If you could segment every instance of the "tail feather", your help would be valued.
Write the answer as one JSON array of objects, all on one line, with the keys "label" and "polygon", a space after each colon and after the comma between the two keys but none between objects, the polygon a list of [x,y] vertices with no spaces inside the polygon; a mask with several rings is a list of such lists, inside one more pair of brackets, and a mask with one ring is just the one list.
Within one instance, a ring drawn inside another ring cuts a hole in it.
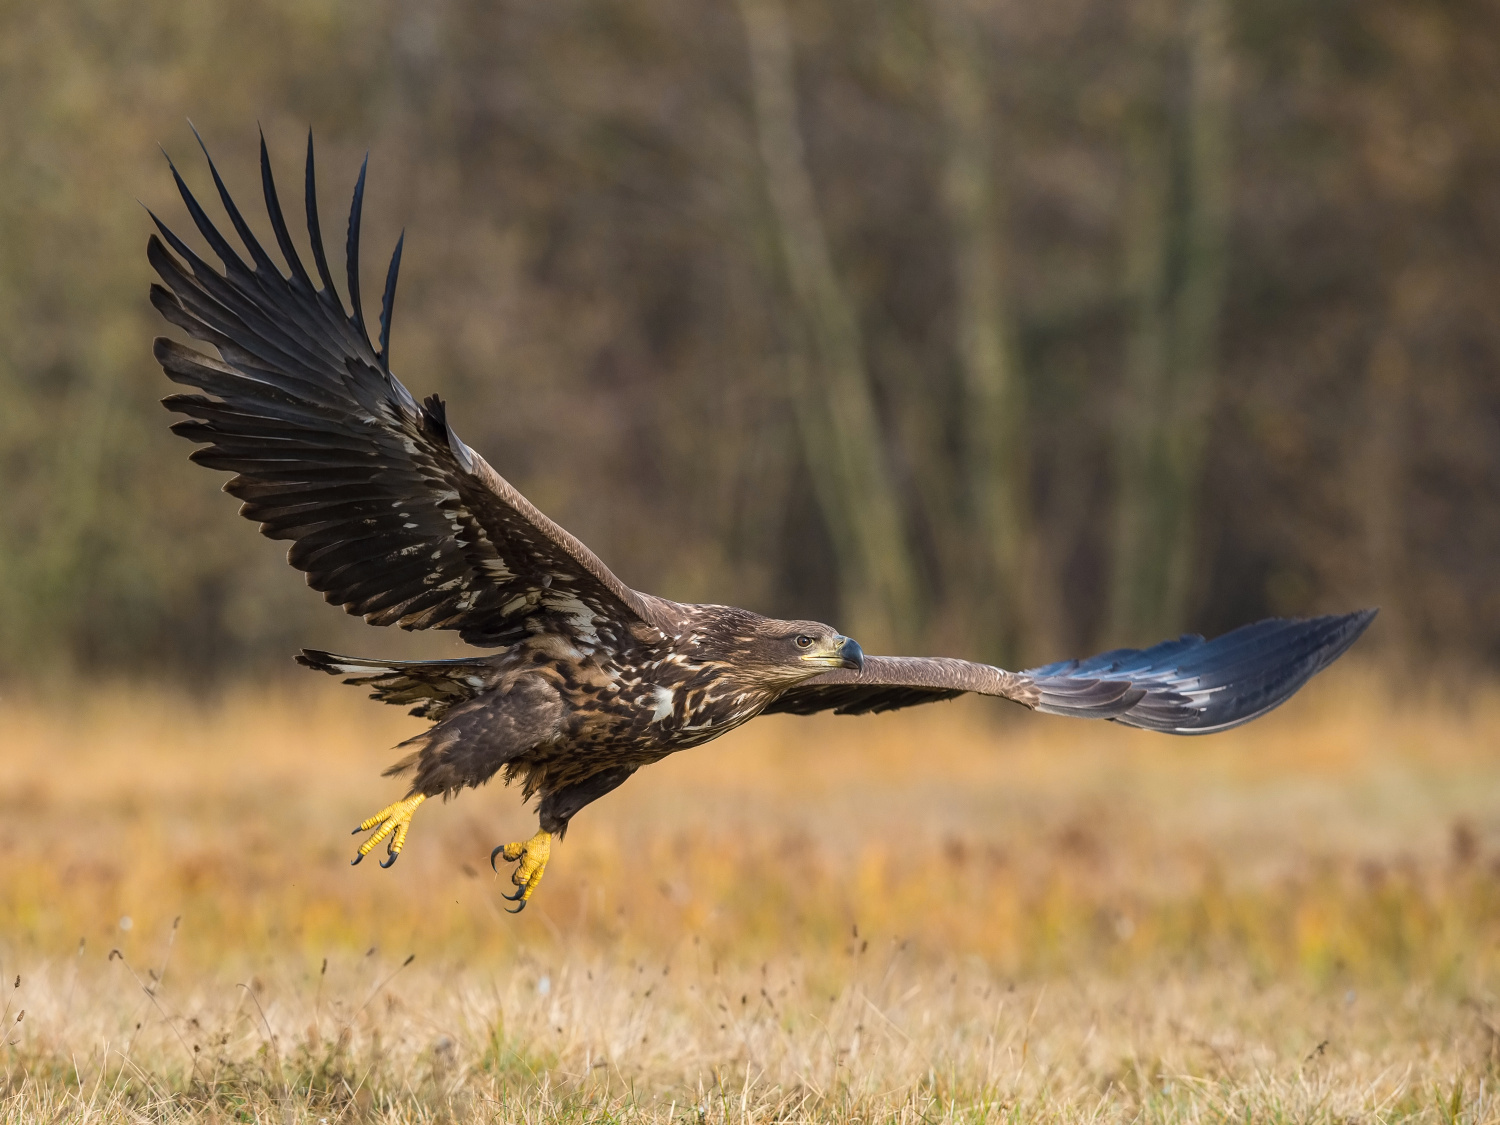
[{"label": "tail feather", "polygon": [[472,699],[491,685],[492,667],[483,659],[458,659],[431,661],[405,661],[348,657],[317,650],[303,650],[295,659],[301,665],[333,675],[343,676],[346,684],[372,687],[371,698],[393,705],[415,704],[409,714],[436,721],[442,719],[454,705]]}]

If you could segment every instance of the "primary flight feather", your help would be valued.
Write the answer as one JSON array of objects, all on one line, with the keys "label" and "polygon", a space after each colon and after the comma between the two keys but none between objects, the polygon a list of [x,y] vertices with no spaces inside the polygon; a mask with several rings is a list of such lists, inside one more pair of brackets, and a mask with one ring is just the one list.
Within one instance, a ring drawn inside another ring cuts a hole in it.
[{"label": "primary flight feather", "polygon": [[288,559],[326,599],[374,625],[448,629],[486,652],[465,659],[416,662],[350,658],[306,649],[297,659],[433,721],[388,773],[411,778],[406,796],[365,821],[356,863],[385,840],[388,867],[404,847],[413,812],[426,798],[482,784],[501,771],[538,802],[539,829],[529,840],[497,847],[490,858],[514,861],[517,911],[530,899],[570,818],[646,764],[716,737],[763,713],[878,712],[973,693],[1004,697],[1044,713],[1103,719],[1174,734],[1212,733],[1249,721],[1277,706],[1357,640],[1376,612],[1251,624],[1208,642],[1197,636],[1019,672],[949,658],[865,657],[856,642],[818,622],[777,620],[735,607],[678,603],[630,589],[581,542],[537,510],[455,433],[437,396],[418,402],[390,371],[390,334],[402,240],[389,264],[374,344],[361,306],[358,259],[365,167],[359,172],[346,231],[346,311],[329,268],[318,218],[311,136],[303,188],[315,278],[294,248],[262,138],[260,156],[264,204],[287,273],[257,241],[209,159],[213,183],[249,261],[220,232],[172,166],[187,213],[221,265],[207,263],[157,217],[147,256],[165,285],[152,285],[151,301],[167,320],[217,351],[218,358],[163,337],[154,352],[169,378],[205,393],[170,395],[164,405],[188,417],[172,429],[200,445],[192,460],[234,474],[225,487],[268,537],[292,541]]}]

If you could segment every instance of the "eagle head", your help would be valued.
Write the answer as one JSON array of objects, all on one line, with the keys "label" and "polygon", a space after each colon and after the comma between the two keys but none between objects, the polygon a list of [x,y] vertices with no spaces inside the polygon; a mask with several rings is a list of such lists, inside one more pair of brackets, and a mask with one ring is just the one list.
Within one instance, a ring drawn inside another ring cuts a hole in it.
[{"label": "eagle head", "polygon": [[769,688],[784,689],[832,668],[862,669],[864,658],[859,644],[826,624],[812,621],[781,620],[739,611],[718,630],[705,630],[704,639],[719,652],[712,654],[742,677]]}]

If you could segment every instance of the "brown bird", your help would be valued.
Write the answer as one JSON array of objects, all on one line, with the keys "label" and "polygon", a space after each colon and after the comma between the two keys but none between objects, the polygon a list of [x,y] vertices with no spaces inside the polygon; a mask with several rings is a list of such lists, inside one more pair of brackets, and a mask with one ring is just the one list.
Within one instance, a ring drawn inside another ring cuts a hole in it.
[{"label": "brown bird", "polygon": [[1376,612],[1251,624],[1206,643],[1200,636],[1017,672],[956,659],[865,656],[856,642],[822,622],[778,620],[729,606],[676,603],[626,587],[586,546],[535,508],[454,432],[439,397],[418,402],[391,373],[389,339],[402,241],[397,242],[383,291],[377,344],[371,342],[361,305],[358,255],[365,170],[360,170],[347,226],[347,312],[329,269],[318,222],[311,135],[305,171],[306,219],[316,277],[310,275],[290,239],[262,137],[260,151],[263,200],[288,275],[257,241],[209,159],[215,187],[250,262],[220,233],[172,166],[172,174],[193,222],[223,266],[209,265],[156,217],[147,257],[166,285],[152,285],[151,301],[169,322],[218,351],[217,358],[162,337],[153,350],[169,378],[205,393],[171,395],[163,404],[188,417],[172,430],[201,445],[190,459],[235,474],[224,486],[268,538],[291,540],[288,559],[327,600],[375,625],[457,630],[463,640],[487,652],[438,662],[359,659],[307,650],[297,658],[434,722],[386,773],[410,778],[405,796],[364,821],[356,863],[385,840],[390,867],[403,849],[414,810],[426,799],[483,784],[500,772],[538,802],[539,830],[529,840],[497,846],[490,858],[516,862],[512,900],[524,909],[572,816],[650,762],[717,737],[761,714],[884,711],[973,692],[1005,698],[1046,713],[1115,721],[1174,734],[1211,733],[1269,712],[1350,646]]}]

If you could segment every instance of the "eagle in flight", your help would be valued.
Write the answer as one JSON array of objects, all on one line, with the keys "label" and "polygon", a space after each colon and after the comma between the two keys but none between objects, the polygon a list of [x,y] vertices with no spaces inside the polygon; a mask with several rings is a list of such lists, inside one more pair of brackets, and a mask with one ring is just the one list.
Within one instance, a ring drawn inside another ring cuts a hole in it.
[{"label": "eagle in flight", "polygon": [[762,714],[877,713],[972,693],[1002,697],[1047,714],[1102,719],[1178,735],[1226,730],[1270,711],[1346,650],[1371,622],[1375,610],[1303,620],[1264,620],[1206,642],[1197,636],[1016,672],[957,659],[866,656],[855,641],[822,622],[779,620],[725,605],[676,603],[625,586],[589,548],[538,510],[456,434],[437,395],[419,402],[390,371],[390,330],[402,241],[390,259],[373,343],[361,305],[359,255],[364,167],[354,189],[345,253],[349,311],[338,294],[320,234],[310,134],[305,171],[305,212],[315,276],[293,246],[262,136],[260,166],[264,201],[286,273],[255,237],[209,158],[219,198],[249,260],[225,239],[172,165],[172,175],[193,223],[223,268],[206,262],[156,216],[147,258],[164,283],[151,288],[151,301],[169,322],[218,352],[217,358],[169,338],[157,338],[153,352],[170,379],[204,393],[170,395],[163,404],[185,417],[172,430],[197,444],[192,461],[234,474],[224,486],[266,537],[291,541],[288,559],[326,599],[371,624],[454,631],[482,652],[460,659],[417,661],[358,659],[308,649],[298,659],[433,722],[386,773],[410,779],[405,796],[363,822],[356,864],[384,840],[388,867],[399,857],[415,810],[428,798],[483,784],[500,772],[538,802],[539,829],[529,840],[497,846],[490,858],[514,862],[515,911],[525,908],[571,818],[647,764],[719,736]]}]

